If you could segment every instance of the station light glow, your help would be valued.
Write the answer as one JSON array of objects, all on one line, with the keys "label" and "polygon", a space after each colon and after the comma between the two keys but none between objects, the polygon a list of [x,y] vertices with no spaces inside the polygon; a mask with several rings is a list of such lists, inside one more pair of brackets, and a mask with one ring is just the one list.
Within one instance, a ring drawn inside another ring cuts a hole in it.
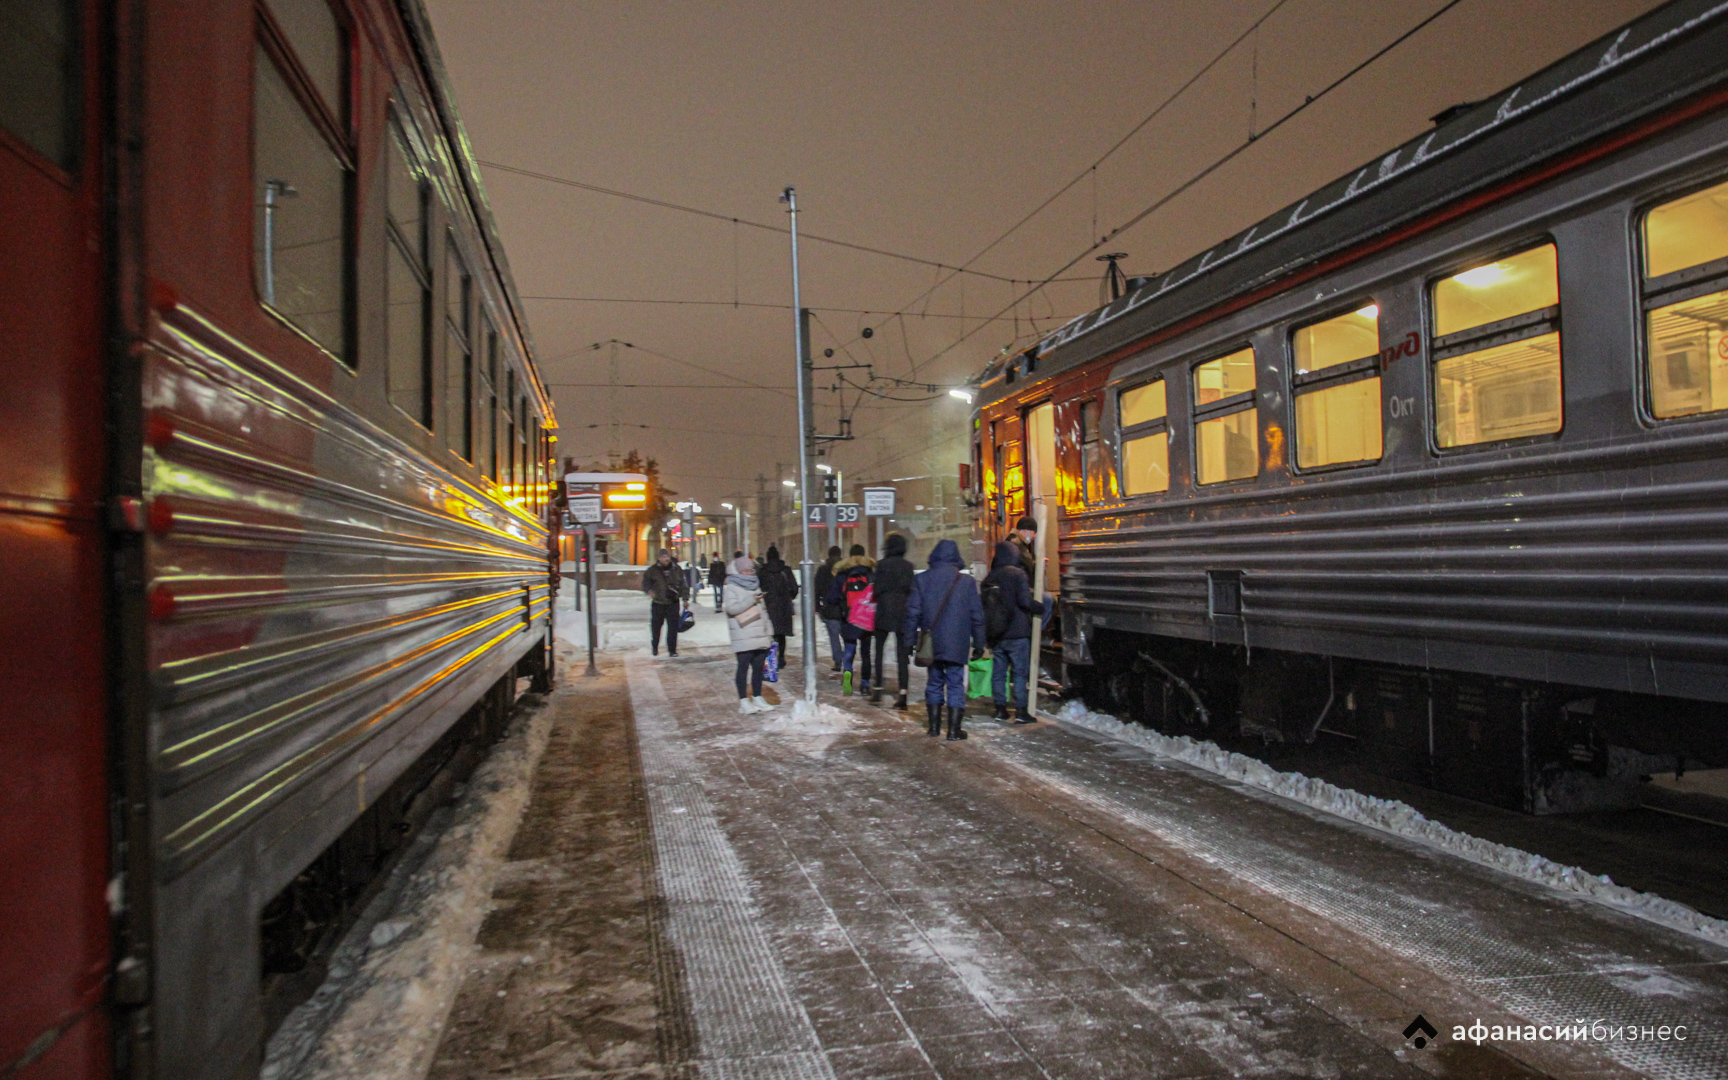
[{"label": "station light glow", "polygon": [[611,505],[640,505],[645,503],[646,497],[644,493],[636,492],[611,492],[606,495],[606,502]]},{"label": "station light glow", "polygon": [[796,481],[790,480],[783,480],[782,484],[787,487],[797,487]]},{"label": "station light glow", "polygon": [[831,473],[834,471],[832,466],[822,463],[818,463],[816,466],[817,469],[825,473]]},{"label": "station light glow", "polygon": [[973,401],[973,395],[969,392],[962,389],[955,388],[948,391],[950,396],[966,402],[969,404]]},{"label": "station light glow", "polygon": [[626,486],[626,490],[631,491],[646,491],[646,484],[642,483],[628,483]]}]

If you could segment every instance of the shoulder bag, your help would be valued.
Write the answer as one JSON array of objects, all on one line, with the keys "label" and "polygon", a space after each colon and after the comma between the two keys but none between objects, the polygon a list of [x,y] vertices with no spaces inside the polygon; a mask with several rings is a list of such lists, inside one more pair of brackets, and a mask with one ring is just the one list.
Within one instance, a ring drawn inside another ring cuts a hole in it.
[{"label": "shoulder bag", "polygon": [[[933,638],[931,629],[920,629],[917,634],[914,660],[917,667],[929,667],[933,662]],[[931,620],[932,629],[940,620],[953,591],[958,582],[961,571],[957,570],[956,575],[945,592],[943,598]]]}]

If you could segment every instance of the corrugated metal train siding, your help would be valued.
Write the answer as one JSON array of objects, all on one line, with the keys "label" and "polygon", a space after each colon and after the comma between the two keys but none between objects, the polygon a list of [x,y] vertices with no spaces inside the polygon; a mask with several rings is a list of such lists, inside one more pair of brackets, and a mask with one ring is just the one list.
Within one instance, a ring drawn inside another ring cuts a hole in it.
[{"label": "corrugated metal train siding", "polygon": [[171,881],[254,824],[264,821],[264,840],[294,824],[267,820],[292,794],[315,782],[360,784],[353,812],[395,777],[363,773],[401,740],[436,736],[416,729],[435,714],[447,723],[451,695],[476,700],[493,678],[499,653],[520,656],[544,634],[550,600],[543,529],[455,479],[318,388],[246,349],[184,309],[163,323],[147,371],[145,406],[151,419],[145,483],[151,506],[150,588],[156,612],[150,639],[158,879]]}]

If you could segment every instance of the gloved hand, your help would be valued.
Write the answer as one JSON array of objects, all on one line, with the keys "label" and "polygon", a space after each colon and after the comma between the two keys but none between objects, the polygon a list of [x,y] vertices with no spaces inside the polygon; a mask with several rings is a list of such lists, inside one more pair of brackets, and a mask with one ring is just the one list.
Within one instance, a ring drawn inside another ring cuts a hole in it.
[{"label": "gloved hand", "polygon": [[971,651],[970,659],[974,661],[983,659],[985,655],[985,649],[974,647]]}]

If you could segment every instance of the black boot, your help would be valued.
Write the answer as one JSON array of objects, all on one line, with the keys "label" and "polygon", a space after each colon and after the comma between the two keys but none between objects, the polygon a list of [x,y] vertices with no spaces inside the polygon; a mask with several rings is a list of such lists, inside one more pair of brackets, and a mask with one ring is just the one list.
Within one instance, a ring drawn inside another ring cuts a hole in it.
[{"label": "black boot", "polygon": [[882,698],[882,689],[879,684],[871,687],[869,694],[869,702],[873,705],[880,705]]},{"label": "black boot", "polygon": [[902,689],[898,692],[895,708],[902,711],[908,710],[909,706],[908,701],[908,695],[906,690]]},{"label": "black boot", "polygon": [[935,737],[941,734],[941,712],[942,706],[939,704],[927,702],[928,718],[928,729],[927,734],[931,737]]},{"label": "black boot", "polygon": [[962,728],[962,724],[964,712],[962,707],[949,707],[948,714],[948,726],[946,739],[950,741],[967,739],[968,735]]},{"label": "black boot", "polygon": [[1030,705],[1020,705],[1016,707],[1016,718],[1014,722],[1017,724],[1031,724],[1036,723],[1038,719],[1032,711]]},{"label": "black boot", "polygon": [[994,719],[1001,721],[1007,721],[1009,717],[1007,704],[1001,703],[997,703],[995,706]]}]

